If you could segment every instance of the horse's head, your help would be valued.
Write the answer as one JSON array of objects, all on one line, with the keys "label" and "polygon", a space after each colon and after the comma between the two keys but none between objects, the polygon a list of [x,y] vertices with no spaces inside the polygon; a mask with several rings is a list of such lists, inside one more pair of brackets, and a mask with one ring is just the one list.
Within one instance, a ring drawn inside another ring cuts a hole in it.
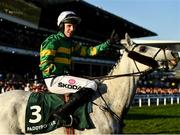
[{"label": "horse's head", "polygon": [[125,36],[125,39],[126,43],[124,45],[126,51],[129,57],[134,60],[134,64],[135,64],[137,68],[144,66],[146,69],[150,67],[155,68],[159,67],[160,68],[165,67],[170,69],[174,68],[177,64],[179,60],[178,53],[171,50],[164,49],[155,47],[142,45],[138,45],[133,42],[128,35],[127,33]]}]

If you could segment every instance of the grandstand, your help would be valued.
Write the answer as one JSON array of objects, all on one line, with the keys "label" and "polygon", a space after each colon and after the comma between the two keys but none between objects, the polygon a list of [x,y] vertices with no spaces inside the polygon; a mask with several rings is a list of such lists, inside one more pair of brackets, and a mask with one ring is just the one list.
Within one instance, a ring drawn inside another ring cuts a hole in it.
[{"label": "grandstand", "polygon": [[[57,31],[56,21],[57,17],[61,11],[66,10],[72,10],[76,12],[83,20],[78,29],[74,38],[74,41],[80,44],[85,45],[93,45],[100,42],[107,40],[110,36],[112,31],[115,29],[119,35],[121,35],[123,39],[126,32],[127,32],[133,37],[155,36],[157,34],[137,25],[122,18],[97,7],[86,2],[82,0],[63,0],[59,1],[55,0],[14,0],[13,2],[10,0],[1,0],[0,5],[0,33],[1,31],[0,40],[0,57],[1,55],[0,64],[1,65],[0,70],[2,72],[17,72],[23,74],[28,73],[40,75],[38,67],[39,61],[39,50],[41,42],[49,35]],[[90,58],[73,57],[73,69],[78,75],[79,73],[89,75],[101,75],[105,74],[110,70],[112,66],[121,55],[119,50],[114,50],[105,52],[94,59]]]},{"label": "grandstand", "polygon": [[[73,39],[75,43],[76,42],[82,45],[88,46],[92,46],[103,41],[107,40],[110,36],[114,29],[123,39],[125,33],[128,32],[132,38],[145,37],[158,35],[151,31],[141,27],[137,25],[111,13],[88,3],[82,0],[35,0],[1,0],[0,3],[0,63],[0,83],[2,78],[6,80],[12,79],[14,74],[18,75],[14,78],[21,78],[21,80],[25,78],[26,81],[35,76],[37,78],[41,78],[41,74],[38,67],[39,63],[39,51],[41,42],[48,36],[53,33],[57,32],[56,19],[60,12],[64,10],[72,10],[76,12],[83,20]],[[72,62],[72,68],[75,74],[79,75],[77,74],[92,76],[98,76],[107,74],[115,63],[119,58],[122,55],[118,48],[117,50],[113,50],[107,51],[99,55],[92,59],[91,57],[84,58],[80,57],[73,57]],[[142,90],[146,89],[145,92],[149,89],[153,89],[152,91],[158,87],[166,91],[171,87],[175,89],[180,87],[179,78],[180,74],[174,74],[174,72],[166,72],[157,71],[147,76],[142,77],[139,83],[139,88]],[[31,89],[38,89],[33,85]],[[19,74],[22,77],[18,77]]]}]

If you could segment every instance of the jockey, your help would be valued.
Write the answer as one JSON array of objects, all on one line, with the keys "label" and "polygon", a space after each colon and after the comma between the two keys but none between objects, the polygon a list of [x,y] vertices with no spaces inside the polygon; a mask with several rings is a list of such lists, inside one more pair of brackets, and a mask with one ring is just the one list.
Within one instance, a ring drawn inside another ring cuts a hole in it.
[{"label": "jockey", "polygon": [[[76,44],[72,41],[72,37],[78,24],[81,22],[81,18],[77,16],[74,12],[70,11],[63,11],[59,16],[57,20],[57,25],[59,28],[59,33],[50,35],[41,45],[40,52],[40,69],[42,72],[47,87],[50,92],[60,94],[64,94],[73,93],[68,102],[61,108],[52,115],[59,118],[63,120],[71,119],[73,117],[70,117],[74,110],[82,104],[88,102],[97,88],[97,83],[93,80],[89,80],[84,78],[72,76],[70,72],[71,68],[71,59],[73,55],[86,56],[92,56],[96,55],[100,52],[106,50],[114,43],[119,39],[115,38],[111,38],[105,42],[93,47],[81,46],[76,43]],[[66,122],[64,126],[67,124]]]}]

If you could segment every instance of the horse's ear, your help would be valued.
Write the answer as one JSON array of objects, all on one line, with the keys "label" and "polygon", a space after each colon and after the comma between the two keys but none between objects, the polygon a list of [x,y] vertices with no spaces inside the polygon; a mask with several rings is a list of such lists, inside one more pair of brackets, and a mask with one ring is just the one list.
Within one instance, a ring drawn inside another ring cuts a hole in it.
[{"label": "horse's ear", "polygon": [[133,42],[127,32],[125,35],[126,46],[127,45],[128,46],[132,46]]},{"label": "horse's ear", "polygon": [[128,34],[127,32],[125,35],[125,40],[123,45],[126,49],[130,51],[132,49],[130,49],[134,43],[131,39],[129,35]]}]

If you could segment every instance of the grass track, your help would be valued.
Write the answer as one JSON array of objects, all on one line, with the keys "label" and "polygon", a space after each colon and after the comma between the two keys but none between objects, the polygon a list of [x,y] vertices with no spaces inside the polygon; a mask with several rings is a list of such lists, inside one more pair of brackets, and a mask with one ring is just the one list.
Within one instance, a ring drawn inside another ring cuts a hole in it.
[{"label": "grass track", "polygon": [[145,106],[140,108],[138,107],[131,107],[129,111],[127,116],[125,118],[125,126],[123,130],[123,133],[128,134],[141,134],[139,133],[146,134],[176,134],[176,133],[180,134],[180,105],[176,105],[178,104],[174,105],[158,106],[150,106],[152,107]]}]

